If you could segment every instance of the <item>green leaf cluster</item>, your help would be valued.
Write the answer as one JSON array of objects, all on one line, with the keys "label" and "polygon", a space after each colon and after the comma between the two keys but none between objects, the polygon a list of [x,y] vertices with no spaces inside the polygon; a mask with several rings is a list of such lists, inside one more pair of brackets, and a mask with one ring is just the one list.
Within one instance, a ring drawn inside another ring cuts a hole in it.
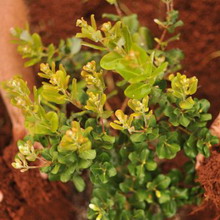
[{"label": "green leaf cluster", "polygon": [[[183,25],[183,22],[180,20],[178,20],[179,16],[179,12],[176,10],[169,10],[167,13],[166,20],[164,21],[160,21],[162,20],[156,19],[154,20],[156,24],[157,23],[160,26],[166,29],[171,33],[173,33],[177,27],[179,27]],[[172,1],[168,2],[168,4],[172,3],[170,2]]]},{"label": "green leaf cluster", "polygon": [[[20,29],[14,29],[13,33],[18,39],[18,49],[24,58],[29,59],[29,66],[41,61],[39,77],[43,80],[41,87],[33,89],[33,98],[26,83],[19,76],[2,84],[13,104],[21,110],[24,116],[28,135],[18,142],[18,152],[12,165],[23,172],[33,168],[39,168],[43,172],[48,174],[48,178],[52,181],[72,182],[77,190],[81,192],[86,188],[89,179],[93,187],[89,204],[88,219],[105,220],[125,220],[129,219],[146,220],[161,220],[175,216],[179,208],[185,205],[198,204],[202,201],[203,189],[195,180],[196,176],[195,165],[198,153],[209,158],[211,146],[218,144],[218,139],[210,134],[206,124],[211,120],[211,116],[208,112],[210,105],[207,100],[192,97],[196,92],[198,84],[196,77],[189,78],[181,73],[174,73],[181,67],[180,61],[184,56],[179,49],[166,50],[168,43],[179,38],[178,34],[166,40],[166,32],[172,32],[183,23],[178,18],[178,12],[174,10],[171,0],[163,0],[167,7],[167,16],[165,21],[155,20],[164,30],[162,36],[154,40],[148,28],[140,25],[137,15],[133,14],[123,16],[123,9],[120,15],[110,14],[103,15],[112,21],[105,22],[99,29],[93,14],[90,20],[90,24],[82,18],[77,20],[77,26],[81,27],[81,32],[74,37],[61,42],[57,48],[51,44],[47,47],[44,46],[39,36]],[[188,158],[182,169],[178,165],[175,169],[167,168],[166,163],[171,162],[181,151]],[[121,5],[115,1],[107,1],[119,10]],[[81,50],[81,44],[95,50],[91,51]],[[119,98],[114,96],[120,94]],[[41,147],[37,148],[38,143]]]},{"label": "green leaf cluster", "polygon": [[88,51],[81,51],[81,40],[74,37],[68,38],[65,40],[61,39],[57,47],[53,44],[45,45],[42,40],[40,35],[36,33],[31,34],[28,26],[24,29],[17,27],[11,29],[11,33],[14,38],[13,42],[18,45],[17,49],[22,58],[26,59],[25,66],[26,67],[32,66],[36,64],[44,62],[50,64],[54,62],[57,64],[61,64],[65,66],[65,67],[70,73],[74,73],[76,71],[80,71],[83,66],[84,65],[91,60],[99,57],[99,54],[95,53],[92,53]]}]

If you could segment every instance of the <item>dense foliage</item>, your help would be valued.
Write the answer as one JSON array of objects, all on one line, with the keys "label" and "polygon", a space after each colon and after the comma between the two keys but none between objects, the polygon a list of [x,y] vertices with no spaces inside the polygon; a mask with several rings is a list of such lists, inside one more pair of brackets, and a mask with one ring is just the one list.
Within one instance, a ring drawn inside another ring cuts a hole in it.
[{"label": "dense foliage", "polygon": [[[19,151],[12,165],[23,172],[33,168],[40,168],[42,172],[47,173],[50,180],[58,180],[63,182],[72,181],[79,192],[83,191],[86,186],[84,176],[87,172],[93,185],[93,190],[87,218],[99,220],[152,219],[158,220],[174,216],[178,208],[186,204],[198,204],[202,197],[202,188],[195,181],[195,163],[196,157],[199,153],[209,158],[211,144],[216,144],[218,140],[211,135],[206,125],[211,118],[208,112],[209,102],[204,99],[200,100],[191,96],[196,93],[198,81],[195,77],[188,78],[180,73],[174,73],[181,68],[180,62],[183,57],[182,52],[178,49],[167,49],[168,44],[174,40],[179,39],[179,33],[165,40],[166,33],[174,33],[175,29],[183,24],[178,18],[178,11],[173,9],[173,2],[169,0],[163,0],[167,8],[166,18],[163,22],[155,18],[155,22],[163,29],[162,37],[153,39],[152,35],[148,28],[140,25],[136,14],[124,15],[117,0],[106,0],[117,7],[118,15],[108,14],[103,15],[111,21],[106,22],[98,29],[94,16],[91,14],[91,25],[83,19],[77,20],[77,26],[81,27],[81,32],[74,37],[61,42],[57,48],[52,44],[44,46],[38,34],[31,35],[28,30],[16,28],[12,30],[13,35],[17,38],[18,50],[27,61],[25,66],[30,66],[43,61],[38,74],[44,80],[41,87],[33,89],[34,99],[30,98],[30,92],[26,83],[18,76],[3,85],[10,97],[13,104],[22,110],[25,117],[25,125],[29,133],[24,139],[18,142]],[[182,168],[168,170],[164,168],[164,164],[177,156],[182,150],[189,159]],[[122,106],[113,106],[117,93],[125,100]],[[82,45],[92,48],[95,52],[80,50]],[[39,142],[43,148],[35,148],[35,142]],[[69,115],[66,107],[73,109]],[[81,76],[76,72],[82,67]]]}]

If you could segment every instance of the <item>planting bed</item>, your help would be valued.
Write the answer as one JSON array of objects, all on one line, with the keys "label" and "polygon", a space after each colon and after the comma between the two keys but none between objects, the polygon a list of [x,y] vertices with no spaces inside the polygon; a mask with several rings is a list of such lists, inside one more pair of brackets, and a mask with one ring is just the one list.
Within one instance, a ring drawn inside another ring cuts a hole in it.
[{"label": "planting bed", "polygon": [[[80,220],[83,212],[83,207],[89,193],[87,192],[80,194],[76,193],[71,184],[52,183],[40,177],[39,171],[29,171],[25,173],[21,173],[14,169],[10,165],[17,150],[15,144],[10,144],[11,139],[9,118],[4,108],[0,108],[0,115],[0,189],[3,193],[4,198],[0,205],[0,219],[6,220],[10,219],[35,220],[39,219],[43,220],[58,219],[66,220],[73,219]],[[207,98],[211,103],[211,112],[215,118],[220,110],[220,91],[219,87],[220,83],[220,57],[215,59],[210,60],[209,55],[213,52],[220,50],[220,32],[219,28],[220,18],[220,5],[217,0],[201,0],[187,1],[175,0],[175,6],[180,12],[180,16],[185,24],[180,30],[181,34],[181,40],[172,44],[173,47],[177,47],[183,50],[185,54],[185,58],[183,62],[183,72],[189,76],[197,76],[199,80],[199,87],[197,95],[200,98]],[[53,0],[53,4],[48,0],[28,1],[30,11],[31,31],[40,33],[46,43],[57,43],[59,39],[68,37],[76,33],[75,22],[77,18],[82,17],[89,18],[90,14],[96,14],[97,21],[101,23],[101,16],[102,12],[114,12],[114,8],[110,6],[102,0],[94,0],[85,2],[78,0]],[[199,171],[199,179],[206,189],[206,200],[214,201],[219,207],[220,199],[220,155],[216,149],[211,157]],[[159,36],[160,32],[155,24],[152,22],[155,17],[160,17],[164,15],[164,10],[163,5],[159,4],[159,0],[124,0],[129,9],[138,14],[142,23],[154,31],[154,35]],[[190,213],[191,208],[182,210],[180,219],[197,219],[204,220],[211,219],[216,215],[211,208],[212,202],[206,202],[204,206],[203,210],[190,216],[185,216]],[[173,165],[177,165],[176,161]],[[214,180],[210,181],[214,176]]]}]

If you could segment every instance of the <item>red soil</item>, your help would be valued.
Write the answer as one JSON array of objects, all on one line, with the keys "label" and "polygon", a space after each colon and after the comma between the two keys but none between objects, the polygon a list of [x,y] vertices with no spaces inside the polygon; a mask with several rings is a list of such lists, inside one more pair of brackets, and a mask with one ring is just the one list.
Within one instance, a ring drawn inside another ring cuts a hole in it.
[{"label": "red soil", "polygon": [[216,219],[220,218],[220,212],[219,214],[220,208],[220,171],[219,173],[220,167],[220,158],[219,149],[216,149],[212,151],[212,153],[211,157],[207,160],[205,162],[198,172],[198,180],[203,186],[205,190],[205,199],[202,205],[202,208],[206,208],[211,207],[215,210],[216,214]]},{"label": "red soil", "polygon": [[[72,186],[66,185],[59,183],[52,183],[42,179],[37,171],[30,171],[26,173],[21,173],[13,169],[10,165],[16,152],[16,145],[11,145],[6,147],[10,142],[10,124],[5,109],[0,109],[0,179],[0,189],[3,193],[4,197],[0,207],[0,219],[36,220],[64,219],[79,220],[80,218],[76,216],[80,206],[84,202],[82,197],[80,201],[80,195],[76,194],[71,191]],[[201,0],[187,1],[175,0],[175,6],[180,12],[181,18],[185,24],[180,30],[181,34],[181,40],[172,45],[183,50],[186,58],[183,63],[183,72],[189,75],[196,75],[199,79],[200,88],[197,95],[198,97],[207,98],[211,103],[211,112],[215,117],[219,111],[220,107],[220,103],[219,75],[220,63],[218,58],[209,61],[208,58],[210,53],[220,50],[220,33],[219,29],[220,13],[220,5],[217,0]],[[88,1],[84,3],[80,0],[53,0],[52,2],[48,0],[28,1],[30,9],[30,16],[32,31],[40,33],[46,43],[57,43],[60,38],[65,38],[74,35],[77,30],[75,23],[76,19],[83,16],[87,19],[91,13],[95,13],[99,23],[101,22],[101,16],[102,12],[114,12],[114,8],[110,6],[103,0],[98,0]],[[123,2],[134,12],[138,13],[142,23],[148,26],[156,36],[160,36],[160,32],[152,21],[156,17],[162,17],[164,13],[164,9],[158,0],[140,0],[136,1],[132,0],[124,0]],[[180,219],[199,219],[203,220],[212,219],[213,217],[207,209],[201,213]],[[214,157],[219,158],[219,153],[215,153],[210,161],[205,164],[204,172],[210,172],[210,164]],[[205,185],[203,177],[204,173],[200,172],[199,180]],[[220,169],[215,169],[216,177],[219,176]],[[205,186],[205,188],[208,192],[212,188]]]}]

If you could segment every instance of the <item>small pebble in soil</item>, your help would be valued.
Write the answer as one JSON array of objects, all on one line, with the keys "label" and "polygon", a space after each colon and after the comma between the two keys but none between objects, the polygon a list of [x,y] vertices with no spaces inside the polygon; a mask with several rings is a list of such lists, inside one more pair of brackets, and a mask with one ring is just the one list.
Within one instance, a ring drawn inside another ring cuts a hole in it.
[{"label": "small pebble in soil", "polygon": [[4,197],[2,191],[0,191],[0,202],[2,202]]},{"label": "small pebble in soil", "polygon": [[48,175],[46,173],[40,172],[40,174],[41,178],[46,180],[47,178],[48,180]]}]

